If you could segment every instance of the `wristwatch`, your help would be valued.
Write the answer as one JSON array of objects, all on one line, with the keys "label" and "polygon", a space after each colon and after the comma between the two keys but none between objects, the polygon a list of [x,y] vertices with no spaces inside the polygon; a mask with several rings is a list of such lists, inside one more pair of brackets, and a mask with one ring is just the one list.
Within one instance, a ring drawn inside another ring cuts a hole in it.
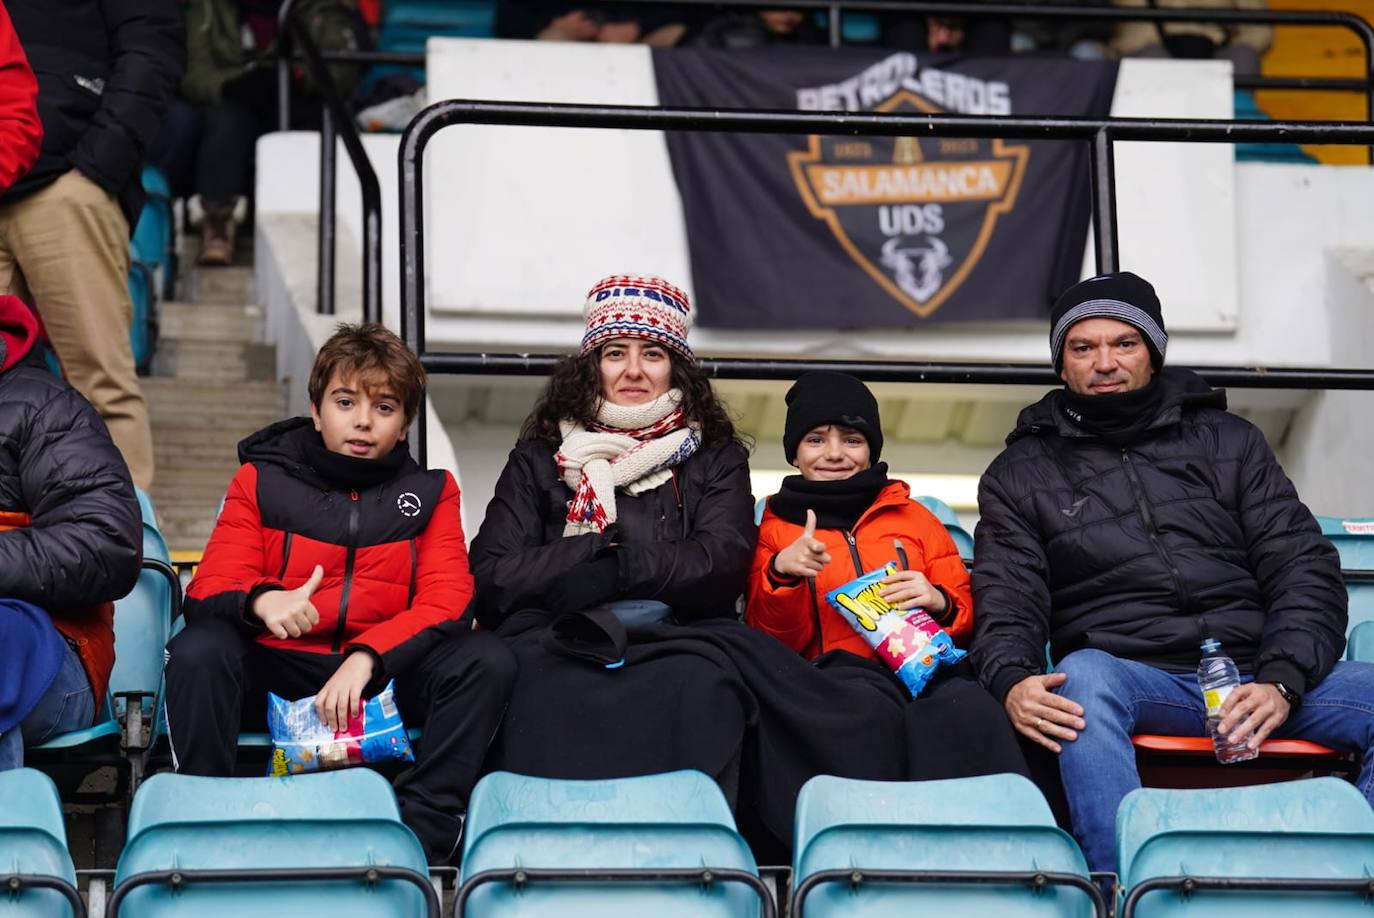
[{"label": "wristwatch", "polygon": [[1295,709],[1299,707],[1303,697],[1281,682],[1273,682],[1272,684],[1283,698],[1290,706],[1290,708]]}]

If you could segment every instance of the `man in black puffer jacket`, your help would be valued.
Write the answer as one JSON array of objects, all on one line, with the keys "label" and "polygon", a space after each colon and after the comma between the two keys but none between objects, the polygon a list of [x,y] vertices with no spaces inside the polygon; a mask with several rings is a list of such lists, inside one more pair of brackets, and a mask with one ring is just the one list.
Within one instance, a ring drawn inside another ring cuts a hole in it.
[{"label": "man in black puffer jacket", "polygon": [[[1163,368],[1167,339],[1154,289],[1134,274],[1120,273],[1085,280],[1061,296],[1052,313],[1051,347],[1055,367],[1067,385],[1023,411],[1005,449],[981,478],[973,580],[976,630],[972,653],[981,679],[1003,704],[1017,731],[1057,754],[1077,836],[1093,870],[1115,870],[1114,821],[1119,800],[1140,784],[1130,738],[1136,732],[1208,736],[1206,713],[1196,675],[1202,640],[1214,637],[1235,660],[1246,683],[1231,693],[1221,710],[1221,730],[1255,748],[1268,736],[1299,737],[1362,753],[1374,748],[1374,665],[1337,662],[1344,647],[1348,604],[1337,557],[1256,427],[1225,410],[1226,396],[1189,371]],[[1359,788],[1374,797],[1374,756],[1365,755]],[[1057,672],[1046,676],[1046,641]]]},{"label": "man in black puffer jacket", "polygon": [[0,197],[0,292],[22,297],[38,310],[68,380],[97,408],[128,465],[135,485],[148,489],[153,476],[153,450],[147,410],[136,373],[129,335],[133,307],[128,288],[130,237],[144,202],[140,168],[185,66],[185,35],[180,5],[170,0],[5,0],[5,6],[38,81],[38,110],[43,129],[41,153],[31,169]]}]

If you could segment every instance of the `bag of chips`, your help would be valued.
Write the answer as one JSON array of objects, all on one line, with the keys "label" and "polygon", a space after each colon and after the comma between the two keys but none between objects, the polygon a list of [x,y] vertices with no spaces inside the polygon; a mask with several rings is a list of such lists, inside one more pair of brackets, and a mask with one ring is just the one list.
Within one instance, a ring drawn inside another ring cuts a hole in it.
[{"label": "bag of chips", "polygon": [[964,657],[966,652],[955,647],[949,635],[925,612],[918,608],[903,612],[887,603],[880,595],[883,579],[897,573],[896,563],[889,562],[880,569],[867,573],[826,594],[826,599],[874,649],[881,660],[892,670],[916,698],[940,666],[951,665]]},{"label": "bag of chips", "polygon": [[395,703],[393,683],[389,682],[374,698],[365,701],[360,715],[351,717],[345,730],[334,731],[320,719],[314,707],[315,695],[291,702],[268,692],[268,724],[273,746],[268,766],[269,777],[383,762],[414,762],[414,756],[408,735]]}]

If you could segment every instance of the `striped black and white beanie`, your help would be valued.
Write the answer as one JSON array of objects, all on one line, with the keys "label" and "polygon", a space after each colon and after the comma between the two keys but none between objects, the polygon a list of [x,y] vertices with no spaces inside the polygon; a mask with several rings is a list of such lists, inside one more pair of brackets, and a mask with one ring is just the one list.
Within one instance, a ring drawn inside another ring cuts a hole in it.
[{"label": "striped black and white beanie", "polygon": [[1151,355],[1153,367],[1157,371],[1163,366],[1168,340],[1162,317],[1160,301],[1152,285],[1132,272],[1117,272],[1094,277],[1081,281],[1061,294],[1054,304],[1051,315],[1050,347],[1055,372],[1061,371],[1065,339],[1071,327],[1084,319],[1102,317],[1123,321],[1139,329]]}]

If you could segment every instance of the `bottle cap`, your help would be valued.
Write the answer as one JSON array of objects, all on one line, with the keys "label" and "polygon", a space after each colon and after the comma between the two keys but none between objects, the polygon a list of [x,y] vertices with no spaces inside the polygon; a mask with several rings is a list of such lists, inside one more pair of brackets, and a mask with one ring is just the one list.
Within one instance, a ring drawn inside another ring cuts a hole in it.
[{"label": "bottle cap", "polygon": [[1202,641],[1201,648],[1204,653],[1214,653],[1220,650],[1220,643],[1215,639],[1210,637]]}]

